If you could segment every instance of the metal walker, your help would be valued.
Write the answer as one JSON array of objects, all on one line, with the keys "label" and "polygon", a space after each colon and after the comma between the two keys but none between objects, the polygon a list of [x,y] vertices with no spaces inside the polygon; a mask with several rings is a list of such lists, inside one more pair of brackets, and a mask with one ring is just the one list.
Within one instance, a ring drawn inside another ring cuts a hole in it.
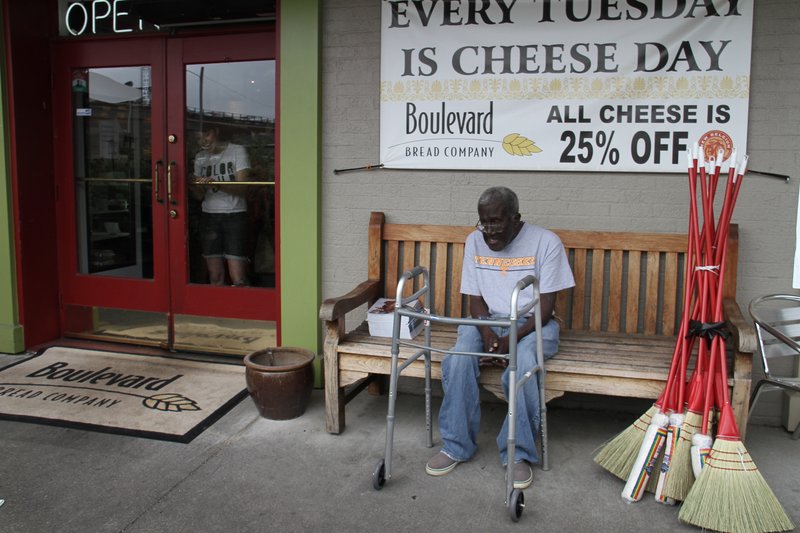
[{"label": "metal walker", "polygon": [[[424,357],[425,367],[425,398],[426,444],[429,448],[433,446],[431,404],[431,352],[477,357],[488,356],[507,359],[509,376],[508,407],[508,459],[506,480],[505,503],[514,522],[518,521],[524,509],[524,492],[513,487],[513,468],[515,456],[516,433],[515,410],[517,390],[535,375],[539,385],[541,423],[540,430],[541,463],[543,470],[549,470],[544,376],[544,359],[541,329],[541,305],[538,279],[530,274],[516,284],[511,296],[511,317],[504,319],[451,318],[417,311],[406,305],[422,297],[427,304],[431,301],[428,269],[418,265],[401,276],[397,285],[391,347],[392,359],[384,457],[377,462],[372,474],[373,488],[379,491],[391,477],[393,438],[398,379],[401,372],[420,357]],[[509,329],[509,354],[501,354],[478,352],[457,352],[431,347],[431,328],[434,323],[445,324],[505,327]],[[517,379],[517,320],[532,309],[534,313],[537,354],[537,365]],[[401,320],[403,316],[424,321],[424,344],[419,344],[411,340],[400,339]],[[521,309],[517,308],[520,293],[529,285],[533,290],[533,300]],[[407,297],[403,297],[405,285],[421,275],[423,280],[422,286],[415,292]],[[415,348],[417,352],[400,363],[399,353],[400,345]]]}]

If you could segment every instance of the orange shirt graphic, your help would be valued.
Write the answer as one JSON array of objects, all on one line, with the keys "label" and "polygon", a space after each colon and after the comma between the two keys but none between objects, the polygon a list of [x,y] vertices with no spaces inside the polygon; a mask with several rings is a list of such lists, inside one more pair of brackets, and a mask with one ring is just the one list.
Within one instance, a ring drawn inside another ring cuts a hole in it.
[{"label": "orange shirt graphic", "polygon": [[505,275],[510,268],[519,267],[534,267],[536,264],[536,257],[534,256],[507,258],[474,255],[474,261],[477,268],[485,267],[496,268]]}]

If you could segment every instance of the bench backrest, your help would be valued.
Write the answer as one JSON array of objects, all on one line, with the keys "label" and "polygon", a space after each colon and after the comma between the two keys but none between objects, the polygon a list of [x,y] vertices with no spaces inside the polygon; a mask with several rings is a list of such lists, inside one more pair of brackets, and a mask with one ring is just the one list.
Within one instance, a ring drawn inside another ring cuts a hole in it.
[{"label": "bench backrest", "polygon": [[[674,335],[679,327],[684,296],[685,260],[688,241],[686,234],[553,230],[561,239],[566,249],[576,282],[576,287],[559,293],[555,311],[566,329],[617,332],[652,335]],[[383,212],[373,212],[370,219],[368,279],[383,280],[385,296],[394,297],[399,275],[419,264],[428,267],[433,298],[432,311],[441,315],[460,317],[468,315],[466,298],[459,293],[465,239],[475,228],[468,226],[386,224]],[[738,226],[732,223],[729,234],[723,298],[735,298],[738,257]],[[414,288],[408,286],[405,291],[410,294]]]}]

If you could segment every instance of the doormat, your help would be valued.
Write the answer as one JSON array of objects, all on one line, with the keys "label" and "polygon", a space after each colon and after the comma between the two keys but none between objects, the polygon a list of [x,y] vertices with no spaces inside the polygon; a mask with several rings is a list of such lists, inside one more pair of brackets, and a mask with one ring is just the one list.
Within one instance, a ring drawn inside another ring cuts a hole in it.
[{"label": "doormat", "polygon": [[0,418],[188,443],[247,396],[244,366],[63,347],[51,347],[38,355],[0,370]]}]

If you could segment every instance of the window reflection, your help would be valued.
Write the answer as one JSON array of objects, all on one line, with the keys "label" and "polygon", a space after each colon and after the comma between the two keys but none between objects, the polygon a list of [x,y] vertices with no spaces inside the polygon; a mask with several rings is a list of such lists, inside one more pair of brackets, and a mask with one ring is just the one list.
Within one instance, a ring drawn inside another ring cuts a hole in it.
[{"label": "window reflection", "polygon": [[232,63],[190,65],[186,66],[186,147],[189,190],[188,258],[190,281],[196,283],[274,287],[276,234],[275,219],[275,61],[253,61]]},{"label": "window reflection", "polygon": [[78,272],[85,274],[109,275],[137,278],[153,278],[153,259],[150,198],[151,192],[150,162],[151,156],[150,67],[75,69],[72,78],[74,175],[77,222]]}]

